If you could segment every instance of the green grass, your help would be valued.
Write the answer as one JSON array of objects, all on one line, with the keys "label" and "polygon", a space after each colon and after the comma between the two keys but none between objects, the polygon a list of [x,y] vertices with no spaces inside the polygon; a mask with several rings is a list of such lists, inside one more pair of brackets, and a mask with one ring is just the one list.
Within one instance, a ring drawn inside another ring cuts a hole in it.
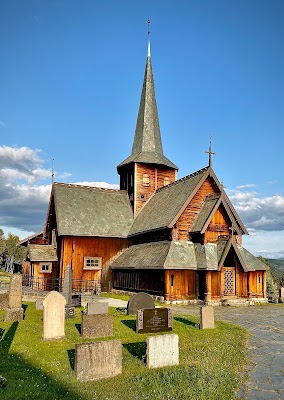
[{"label": "green grass", "polygon": [[173,332],[179,335],[180,347],[180,366],[148,370],[141,361],[146,351],[146,334],[135,334],[135,317],[121,314],[112,307],[110,311],[114,317],[114,338],[121,339],[123,344],[123,375],[103,380],[83,383],[75,380],[73,372],[75,343],[90,342],[91,340],[81,338],[78,329],[80,322],[80,310],[76,310],[77,315],[75,319],[66,320],[66,339],[54,341],[42,341],[42,311],[35,310],[35,303],[25,303],[25,321],[11,323],[3,321],[4,312],[0,310],[0,372],[7,380],[6,386],[0,390],[0,400],[36,399],[51,400],[92,400],[96,399],[109,400],[167,400],[203,400],[214,400],[233,399],[235,390],[240,383],[241,372],[246,359],[246,349],[247,333],[243,328],[218,321],[214,330],[199,330],[194,327],[197,317],[174,315]]}]

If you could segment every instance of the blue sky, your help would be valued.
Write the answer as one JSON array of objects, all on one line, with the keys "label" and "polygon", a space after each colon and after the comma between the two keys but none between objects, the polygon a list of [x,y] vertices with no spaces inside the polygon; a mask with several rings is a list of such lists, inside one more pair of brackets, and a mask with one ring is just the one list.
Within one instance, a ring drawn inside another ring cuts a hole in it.
[{"label": "blue sky", "polygon": [[0,185],[0,225],[5,231],[19,234],[21,238],[43,227],[50,190],[52,158],[54,159],[55,181],[118,184],[117,165],[130,154],[135,129],[147,52],[147,17],[151,18],[151,52],[162,137],[165,155],[179,167],[179,178],[207,165],[208,161],[205,151],[208,147],[211,133],[213,150],[217,153],[213,158],[213,168],[251,234],[244,242],[247,248],[255,254],[274,257],[284,256],[284,176],[283,172],[284,122],[284,0],[203,0],[150,1],[126,0],[83,1],[67,0],[1,0],[0,5]]}]

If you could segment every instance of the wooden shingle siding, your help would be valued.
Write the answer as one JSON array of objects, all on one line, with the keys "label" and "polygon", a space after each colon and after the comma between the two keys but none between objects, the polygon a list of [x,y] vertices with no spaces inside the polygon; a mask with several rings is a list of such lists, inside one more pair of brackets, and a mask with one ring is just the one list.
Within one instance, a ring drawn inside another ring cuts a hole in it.
[{"label": "wooden shingle siding", "polygon": [[178,229],[178,240],[189,240],[189,230],[194,220],[197,216],[203,204],[205,199],[207,195],[218,193],[217,188],[213,184],[212,180],[208,177],[204,182],[179,218],[177,223]]}]

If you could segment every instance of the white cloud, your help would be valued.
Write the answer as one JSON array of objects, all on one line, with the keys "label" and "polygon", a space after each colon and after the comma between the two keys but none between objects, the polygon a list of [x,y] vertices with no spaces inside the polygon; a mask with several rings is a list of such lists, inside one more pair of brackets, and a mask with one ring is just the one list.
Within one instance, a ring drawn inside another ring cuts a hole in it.
[{"label": "white cloud", "polygon": [[246,226],[257,230],[270,231],[284,231],[284,197],[279,195],[265,197],[261,197],[256,191],[242,191],[238,189],[228,191],[228,194],[233,204]]},{"label": "white cloud", "polygon": [[103,188],[118,190],[119,189],[119,185],[117,184],[111,184],[104,182],[90,182],[85,181],[81,182],[78,182],[74,184],[85,186],[91,186]]}]

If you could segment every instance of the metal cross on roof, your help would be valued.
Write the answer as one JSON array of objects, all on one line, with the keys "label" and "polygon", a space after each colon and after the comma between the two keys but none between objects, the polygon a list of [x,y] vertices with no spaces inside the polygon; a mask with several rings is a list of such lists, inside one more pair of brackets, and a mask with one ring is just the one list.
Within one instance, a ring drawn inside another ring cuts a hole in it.
[{"label": "metal cross on roof", "polygon": [[206,151],[204,152],[207,153],[209,156],[209,165],[211,168],[212,162],[211,155],[215,155],[217,153],[213,152],[212,151],[212,135],[210,135],[210,140],[209,149]]},{"label": "metal cross on roof", "polygon": [[147,21],[148,27],[148,57],[150,57],[150,22],[151,24],[150,19],[149,17]]}]

